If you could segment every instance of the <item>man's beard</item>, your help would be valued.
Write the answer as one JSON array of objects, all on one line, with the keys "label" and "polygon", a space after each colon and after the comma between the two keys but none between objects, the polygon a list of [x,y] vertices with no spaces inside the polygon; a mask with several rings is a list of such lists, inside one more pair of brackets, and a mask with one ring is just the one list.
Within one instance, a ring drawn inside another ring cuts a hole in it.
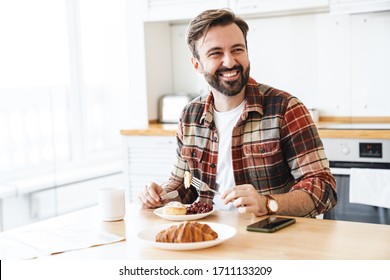
[{"label": "man's beard", "polygon": [[[249,78],[250,64],[245,70],[241,65],[237,65],[232,68],[226,68],[224,67],[217,70],[213,75],[207,72],[204,72],[204,76],[209,85],[215,89],[219,92],[227,96],[234,96],[241,92],[247,83]],[[222,72],[233,71],[236,70],[239,72],[239,79],[232,81],[220,81],[221,77],[218,75]]]}]

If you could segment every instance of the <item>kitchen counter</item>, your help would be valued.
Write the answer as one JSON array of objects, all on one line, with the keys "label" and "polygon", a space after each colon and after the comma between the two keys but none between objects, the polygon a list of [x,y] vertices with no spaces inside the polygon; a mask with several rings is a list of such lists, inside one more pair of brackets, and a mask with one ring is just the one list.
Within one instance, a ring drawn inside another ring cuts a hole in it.
[{"label": "kitchen counter", "polygon": [[341,138],[364,139],[390,139],[390,129],[360,128],[337,128],[331,127],[327,128],[319,126],[318,131],[321,138]]},{"label": "kitchen counter", "polygon": [[128,136],[175,136],[175,133],[177,128],[177,124],[162,124],[154,122],[150,122],[149,127],[144,128],[128,129],[122,130],[119,132],[123,135]]},{"label": "kitchen counter", "polygon": [[0,233],[0,243],[3,238],[12,238],[23,232],[24,236],[30,231],[33,233],[43,229],[47,231],[60,225],[70,228],[80,225],[91,230],[98,228],[115,235],[126,237],[124,241],[51,255],[43,258],[58,259],[106,259],[119,260],[123,259],[148,260],[192,260],[214,259],[219,260],[255,260],[266,259],[270,260],[285,259],[301,259],[306,260],[335,259],[386,260],[390,259],[390,225],[384,225],[305,218],[296,218],[296,223],[274,233],[247,232],[246,226],[263,218],[256,217],[251,214],[241,214],[237,212],[223,211],[216,211],[209,216],[198,221],[202,223],[214,223],[226,225],[234,228],[238,232],[233,237],[216,246],[204,249],[179,251],[165,250],[157,248],[151,243],[142,242],[137,236],[140,231],[156,226],[172,223],[155,215],[152,209],[143,209],[137,204],[127,204],[125,220],[115,222],[100,222],[98,207],[92,207],[16,229]]},{"label": "kitchen counter", "polygon": [[[371,139],[390,139],[390,117],[322,117],[317,125],[319,134],[321,138],[348,138]],[[143,129],[136,129],[122,130],[120,131],[122,135],[135,136],[175,136],[175,132],[178,124],[160,124],[152,121],[148,127]]]}]

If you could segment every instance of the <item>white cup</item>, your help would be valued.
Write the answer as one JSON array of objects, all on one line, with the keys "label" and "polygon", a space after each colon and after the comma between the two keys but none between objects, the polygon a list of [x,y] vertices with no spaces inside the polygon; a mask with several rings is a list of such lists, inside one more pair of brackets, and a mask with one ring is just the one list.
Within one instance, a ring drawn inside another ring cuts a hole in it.
[{"label": "white cup", "polygon": [[103,221],[114,221],[123,220],[125,213],[125,192],[124,188],[108,187],[99,189],[98,194],[98,201],[100,216]]}]

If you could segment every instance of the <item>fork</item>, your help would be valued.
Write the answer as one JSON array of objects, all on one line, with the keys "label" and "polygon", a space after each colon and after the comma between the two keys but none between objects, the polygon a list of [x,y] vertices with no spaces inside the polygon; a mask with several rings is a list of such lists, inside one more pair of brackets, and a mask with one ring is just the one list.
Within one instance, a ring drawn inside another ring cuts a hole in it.
[{"label": "fork", "polygon": [[191,180],[191,185],[192,185],[197,189],[201,191],[210,191],[216,194],[220,195],[221,194],[217,191],[212,189],[204,182],[199,179],[192,177]]}]

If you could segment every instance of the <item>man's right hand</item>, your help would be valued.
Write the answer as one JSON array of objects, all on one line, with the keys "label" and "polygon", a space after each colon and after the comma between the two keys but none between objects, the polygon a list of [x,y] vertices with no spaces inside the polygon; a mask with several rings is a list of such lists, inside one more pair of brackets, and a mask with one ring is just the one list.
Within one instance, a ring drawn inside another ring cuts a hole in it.
[{"label": "man's right hand", "polygon": [[161,186],[153,182],[152,182],[147,185],[145,185],[144,189],[139,193],[138,197],[141,204],[143,208],[155,208],[159,207],[163,205],[162,199],[160,197],[164,190]]}]

